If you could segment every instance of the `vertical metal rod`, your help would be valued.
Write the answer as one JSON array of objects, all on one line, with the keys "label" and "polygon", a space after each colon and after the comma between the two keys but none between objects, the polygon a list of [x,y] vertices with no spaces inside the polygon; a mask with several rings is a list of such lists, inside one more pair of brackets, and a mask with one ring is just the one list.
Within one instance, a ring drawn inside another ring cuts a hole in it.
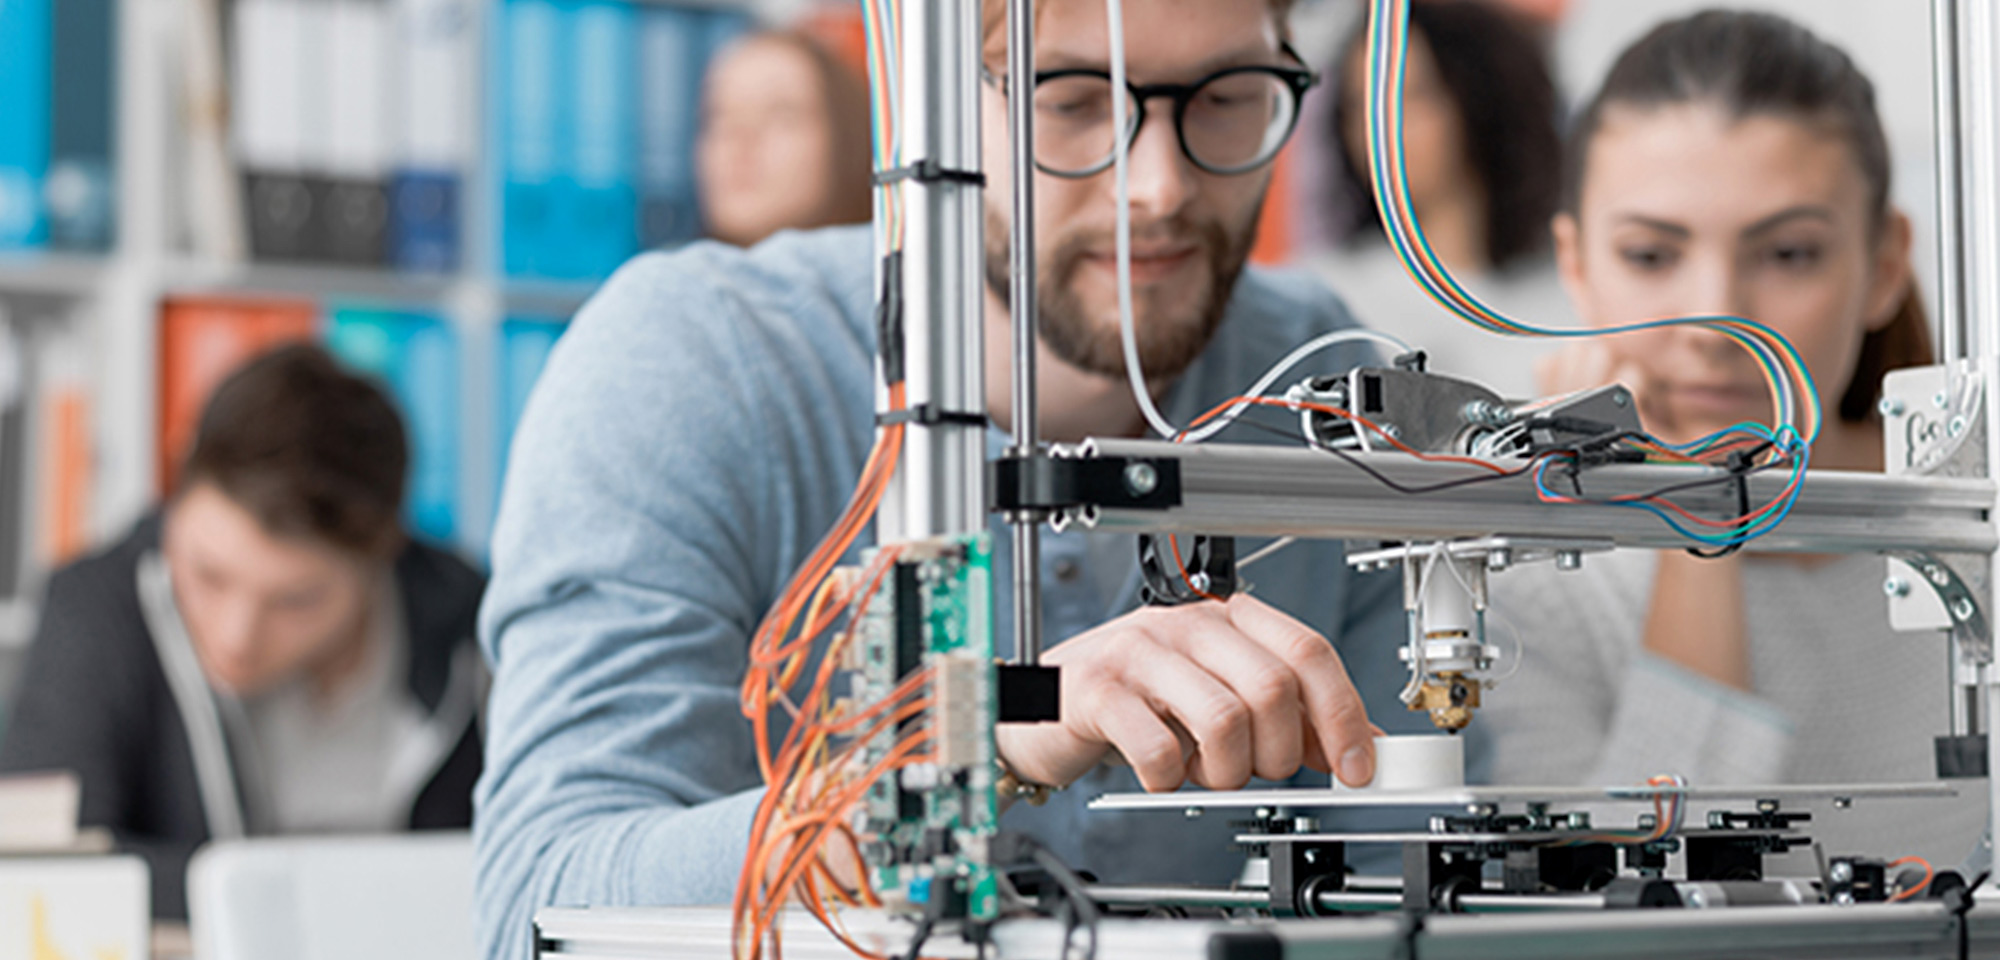
[{"label": "vertical metal rod", "polygon": [[[926,405],[943,414],[984,411],[983,361],[983,204],[980,188],[957,178],[909,177],[901,182],[904,215],[903,286],[907,403],[913,409]],[[903,165],[929,162],[946,171],[973,173],[980,169],[979,80],[980,17],[978,0],[903,3],[899,139]],[[948,420],[910,425],[896,477],[877,515],[893,518],[879,525],[883,542],[977,533],[986,529],[984,485],[985,435],[981,426]]]},{"label": "vertical metal rod", "polygon": [[1938,322],[1940,363],[1950,364],[1968,355],[1964,285],[1964,230],[1961,215],[1962,180],[1959,39],[1958,0],[1933,0],[1931,7],[1933,50],[1933,98],[1936,146],[1939,282]]},{"label": "vertical metal rod", "polygon": [[[1038,445],[1036,369],[1036,304],[1037,291],[1034,228],[1034,151],[1032,117],[1034,65],[1032,0],[1007,0],[1007,91],[1011,165],[1010,310],[1012,341],[1012,379],[1011,402],[1012,453],[1032,456]],[[1009,517],[1014,550],[1013,589],[1015,658],[1018,663],[1032,665],[1038,662],[1042,646],[1040,580],[1040,515],[1025,513]]]}]

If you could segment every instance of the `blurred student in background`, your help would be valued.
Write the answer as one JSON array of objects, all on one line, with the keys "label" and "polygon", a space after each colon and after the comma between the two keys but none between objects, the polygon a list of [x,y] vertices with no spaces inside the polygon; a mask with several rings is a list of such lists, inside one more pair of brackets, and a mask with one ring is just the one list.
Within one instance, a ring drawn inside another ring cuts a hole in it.
[{"label": "blurred student in background", "polygon": [[[1404,94],[1404,152],[1411,198],[1429,243],[1462,283],[1504,311],[1541,326],[1566,326],[1571,316],[1549,263],[1548,225],[1557,203],[1560,164],[1559,105],[1544,46],[1534,23],[1487,0],[1422,0],[1412,4]],[[1365,12],[1345,43],[1331,76],[1336,86],[1329,129],[1336,138],[1335,249],[1310,263],[1365,323],[1398,336],[1430,354],[1432,371],[1473,379],[1515,398],[1533,395],[1532,361],[1547,352],[1546,342],[1494,336],[1445,314],[1417,288],[1385,244],[1370,181],[1365,107],[1368,89],[1367,26]]]},{"label": "blurred student in background", "polygon": [[[1875,400],[1885,371],[1932,362],[1927,324],[1910,263],[1912,224],[1890,201],[1890,158],[1871,83],[1845,53],[1789,20],[1762,13],[1710,11],[1660,25],[1622,54],[1577,123],[1567,153],[1563,211],[1554,223],[1560,273],[1582,317],[1595,327],[1690,315],[1739,315],[1773,327],[1801,352],[1816,382],[1826,424],[1812,450],[1812,468],[1880,471],[1884,449]],[[1579,573],[1528,567],[1494,578],[1494,606],[1526,647],[1520,672],[1488,697],[1484,719],[1496,740],[1495,773],[1506,782],[1620,784],[1674,772],[1702,785],[1932,780],[1932,737],[1946,731],[1947,647],[1940,636],[1896,636],[1887,622],[1881,558],[1865,554],[1818,557],[1760,554],[1750,550],[1705,560],[1680,551],[1624,551],[1588,559]],[[1679,327],[1575,343],[1544,364],[1545,389],[1556,391],[1621,381],[1634,391],[1647,430],[1670,441],[1687,441],[1744,421],[1770,422],[1774,403],[1752,358],[1718,333]],[[1963,781],[1960,799],[1917,806],[1878,803],[1822,815],[1810,832],[1835,852],[1918,853],[1955,865],[1973,846],[1986,822],[1983,782]]]},{"label": "blurred student in background", "polygon": [[472,634],[483,578],[459,559],[411,541],[399,524],[408,458],[403,426],[384,393],[343,370],[319,347],[293,345],[253,361],[221,384],[207,406],[175,492],[160,512],[141,521],[120,543],[54,573],[0,752],[0,771],[70,770],[82,779],[81,825],[109,828],[119,848],[145,856],[151,866],[155,917],[185,917],[184,876],[188,858],[207,839],[286,833],[374,832],[467,826],[482,753],[476,726],[484,685]]},{"label": "blurred student in background", "polygon": [[871,217],[869,111],[865,79],[833,55],[820,41],[804,31],[767,31],[747,35],[718,56],[709,69],[704,87],[697,156],[702,212],[710,237],[741,246],[750,246],[780,230],[865,222]]}]

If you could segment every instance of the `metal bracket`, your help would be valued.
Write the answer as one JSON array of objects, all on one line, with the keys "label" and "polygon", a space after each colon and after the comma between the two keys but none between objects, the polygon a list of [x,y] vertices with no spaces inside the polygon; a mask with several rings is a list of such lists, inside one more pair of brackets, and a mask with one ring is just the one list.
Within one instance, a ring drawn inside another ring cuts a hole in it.
[{"label": "metal bracket", "polygon": [[[1885,554],[1889,559],[1889,574],[1883,585],[1890,605],[1891,623],[1898,630],[1942,629],[1951,631],[1961,657],[1974,666],[1993,662],[1993,648],[1986,615],[1980,600],[1988,586],[1988,559],[1983,555],[1945,554],[1911,551],[1893,551]],[[1920,602],[1925,595],[1935,598],[1936,604]]]},{"label": "metal bracket", "polygon": [[1174,459],[1101,456],[1070,458],[1037,455],[1007,456],[989,462],[989,480],[993,511],[1058,511],[1081,507],[1162,510],[1181,505],[1180,462]]},{"label": "metal bracket", "polygon": [[1951,364],[1898,370],[1886,374],[1878,410],[1883,418],[1885,442],[1885,471],[1892,475],[1915,475],[1982,478],[1986,476],[1986,418],[1983,411],[1984,377],[1966,360]]}]

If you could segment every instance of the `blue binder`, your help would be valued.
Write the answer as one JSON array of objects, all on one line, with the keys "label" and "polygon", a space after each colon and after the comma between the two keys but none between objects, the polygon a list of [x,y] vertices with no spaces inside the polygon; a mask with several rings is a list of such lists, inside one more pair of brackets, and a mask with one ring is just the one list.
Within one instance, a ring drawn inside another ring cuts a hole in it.
[{"label": "blue binder", "polygon": [[573,128],[563,212],[562,246],[556,274],[562,278],[592,280],[605,278],[636,251],[638,238],[636,184],[637,138],[637,14],[629,4],[586,0],[569,12],[573,61]]},{"label": "blue binder", "polygon": [[499,246],[504,274],[520,277],[558,277],[553,260],[559,260],[558,183],[569,138],[569,48],[566,15],[555,0],[507,0],[499,18],[490,84],[501,165],[501,206]]},{"label": "blue binder", "polygon": [[552,350],[567,326],[564,321],[523,317],[510,317],[503,321],[499,338],[495,382],[497,391],[494,489],[496,510],[506,470],[512,439],[533,388]]},{"label": "blue binder", "polygon": [[46,240],[47,222],[41,197],[50,154],[51,0],[0,0],[0,249],[42,246]]},{"label": "blue binder", "polygon": [[697,198],[694,153],[699,98],[709,42],[704,13],[669,6],[646,9],[640,25],[641,175],[641,243],[648,248],[671,247],[699,238],[703,231]]},{"label": "blue binder", "polygon": [[115,187],[116,73],[115,62],[117,14],[115,0],[62,0],[53,7],[52,111],[49,167],[44,192],[49,247],[98,253],[111,248],[115,226]]},{"label": "blue binder", "polygon": [[439,542],[451,542],[458,531],[459,447],[459,396],[458,351],[454,333],[445,321],[428,315],[345,307],[333,313],[326,332],[329,349],[353,369],[378,378],[388,388],[403,417],[411,449],[411,470],[405,504],[405,522],[413,532]]}]

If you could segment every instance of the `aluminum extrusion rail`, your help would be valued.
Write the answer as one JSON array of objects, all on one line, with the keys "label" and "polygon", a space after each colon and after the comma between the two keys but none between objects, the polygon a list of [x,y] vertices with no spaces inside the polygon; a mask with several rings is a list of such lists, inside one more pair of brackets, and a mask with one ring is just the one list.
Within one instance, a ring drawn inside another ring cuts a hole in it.
[{"label": "aluminum extrusion rail", "polygon": [[[1093,439],[1058,454],[1179,461],[1180,505],[1162,510],[1091,507],[1068,510],[1064,519],[1105,530],[1386,540],[1441,539],[1482,536],[1595,539],[1629,547],[1674,548],[1691,545],[1654,516],[1641,510],[1588,504],[1555,504],[1539,502],[1532,477],[1521,476],[1417,495],[1395,491],[1334,455],[1310,449],[1218,443],[1187,445],[1148,440]],[[1919,551],[1985,553],[1995,549],[1994,484],[1986,479],[1913,478],[1839,471],[1811,471],[1789,518],[1754,542],[1753,549],[1801,552]],[[1606,465],[1582,472],[1583,490],[1593,498],[1629,495],[1722,473],[1708,468],[1649,465]],[[1479,467],[1422,460],[1396,453],[1354,453],[1355,457],[1403,486],[1421,487],[1478,475]],[[1731,484],[1675,493],[1673,500],[1697,515],[1722,518],[1737,512]],[[1779,470],[1749,478],[1751,502],[1768,502],[1787,482]],[[1552,467],[1547,481],[1566,490],[1567,476]]]}]

